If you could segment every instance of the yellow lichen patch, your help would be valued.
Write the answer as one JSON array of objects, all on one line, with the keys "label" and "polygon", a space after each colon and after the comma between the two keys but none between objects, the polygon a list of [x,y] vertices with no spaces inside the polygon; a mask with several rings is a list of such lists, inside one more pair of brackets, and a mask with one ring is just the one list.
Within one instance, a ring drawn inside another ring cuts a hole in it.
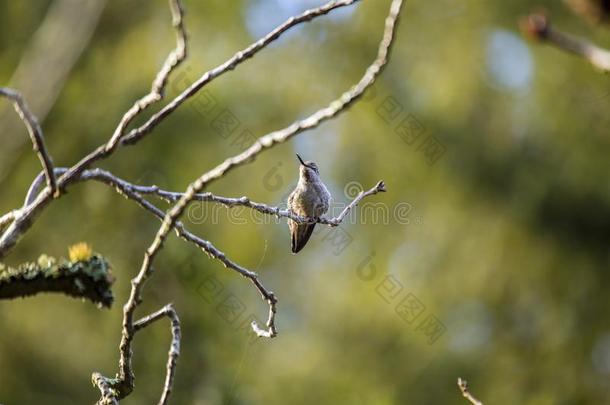
[{"label": "yellow lichen patch", "polygon": [[69,258],[71,262],[85,261],[91,258],[92,254],[92,249],[90,245],[84,242],[80,242],[71,246],[68,248],[69,252]]}]

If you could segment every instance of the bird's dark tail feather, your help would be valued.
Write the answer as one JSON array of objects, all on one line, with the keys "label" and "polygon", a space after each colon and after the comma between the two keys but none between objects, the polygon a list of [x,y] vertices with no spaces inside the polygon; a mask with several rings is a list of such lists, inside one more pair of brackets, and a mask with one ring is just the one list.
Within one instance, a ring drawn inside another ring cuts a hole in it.
[{"label": "bird's dark tail feather", "polygon": [[298,253],[305,246],[309,239],[312,233],[315,226],[315,222],[314,224],[301,224],[297,225],[292,233],[291,238],[291,247],[292,253]]}]

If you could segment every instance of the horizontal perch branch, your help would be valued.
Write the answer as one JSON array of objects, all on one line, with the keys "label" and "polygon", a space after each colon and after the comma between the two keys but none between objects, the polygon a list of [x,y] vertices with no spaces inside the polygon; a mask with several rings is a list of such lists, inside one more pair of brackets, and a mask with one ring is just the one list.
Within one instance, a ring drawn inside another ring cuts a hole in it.
[{"label": "horizontal perch branch", "polygon": [[[362,199],[375,194],[386,191],[385,185],[383,181],[379,181],[376,185],[367,191],[361,191],[348,206],[344,208],[338,216],[333,218],[310,218],[298,216],[287,209],[283,209],[252,201],[247,197],[232,198],[219,196],[208,192],[202,193],[198,193],[193,196],[193,201],[212,202],[219,203],[228,207],[241,206],[248,207],[264,214],[287,218],[291,219],[299,223],[318,223],[331,226],[338,226],[352,209],[359,204]],[[168,191],[161,189],[157,186],[148,186],[136,185],[120,179],[108,172],[100,169],[96,169],[84,172],[81,178],[84,180],[91,179],[107,183],[111,185],[115,185],[120,183],[123,188],[128,188],[132,191],[140,194],[149,195],[154,195],[168,202],[174,202],[180,199],[185,193]]]},{"label": "horizontal perch branch", "polygon": [[[354,207],[358,205],[363,198],[386,191],[384,181],[379,181],[375,186],[367,191],[361,191],[347,207],[335,218],[308,218],[299,216],[286,209],[252,201],[246,196],[234,198],[219,196],[209,192],[197,193],[193,196],[194,201],[219,203],[228,207],[241,206],[247,207],[267,215],[288,218],[300,223],[318,223],[331,226],[338,226]],[[144,195],[154,195],[165,201],[170,203],[178,201],[185,193],[164,190],[155,185],[147,186],[134,184],[119,178],[107,171],[100,169],[86,170],[80,176],[79,181],[96,180],[114,186],[120,185],[122,189],[128,189],[133,192]],[[33,182],[26,197],[26,205],[35,200],[41,187],[44,176],[41,172]],[[67,170],[66,168],[56,168],[55,173],[59,175]]]}]

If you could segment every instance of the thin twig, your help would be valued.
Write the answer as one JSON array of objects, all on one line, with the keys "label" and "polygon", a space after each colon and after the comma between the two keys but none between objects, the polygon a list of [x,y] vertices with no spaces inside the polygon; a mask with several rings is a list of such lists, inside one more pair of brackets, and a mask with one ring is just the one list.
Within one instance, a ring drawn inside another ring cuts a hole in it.
[{"label": "thin twig", "polygon": [[231,58],[224,63],[202,75],[197,81],[170,102],[141,126],[132,130],[127,135],[117,135],[116,131],[108,143],[99,147],[77,163],[65,174],[59,180],[59,187],[63,187],[76,179],[79,173],[91,166],[95,161],[105,158],[114,151],[119,144],[134,144],[151,131],[162,121],[174,111],[185,101],[194,95],[207,84],[217,77],[234,69],[239,64],[252,57],[259,51],[281,36],[284,32],[295,26],[319,16],[324,15],[337,8],[349,5],[360,0],[345,0],[339,1],[333,0],[325,5],[315,9],[309,10],[297,17],[291,18],[268,34],[242,51],[238,52]]},{"label": "thin twig", "polygon": [[360,0],[332,0],[322,6],[308,10],[297,16],[292,17],[260,39],[246,48],[238,52],[231,58],[215,68],[205,73],[196,81],[162,109],[154,115],[144,124],[138,128],[133,130],[126,136],[122,139],[122,143],[128,144],[132,144],[136,142],[151,131],[158,123],[196,93],[203,87],[217,77],[234,69],[238,65],[252,57],[261,50],[277,39],[285,32],[295,26],[326,14],[335,9],[351,5]]},{"label": "thin twig", "polygon": [[176,47],[168,56],[161,69],[152,83],[151,90],[148,94],[136,101],[134,105],[126,112],[115,130],[113,135],[105,147],[107,152],[112,151],[117,145],[124,133],[125,129],[132,120],[141,112],[154,103],[162,99],[170,73],[187,57],[187,43],[188,39],[186,29],[184,23],[184,9],[179,0],[170,0],[169,5],[172,16],[172,23],[176,31]]},{"label": "thin twig", "polygon": [[56,180],[53,170],[53,165],[52,160],[46,148],[42,130],[36,118],[29,108],[21,94],[15,90],[7,88],[0,88],[0,96],[4,96],[12,101],[15,109],[28,130],[33,146],[33,150],[38,156],[44,171],[50,191],[50,195],[54,195],[57,187]]},{"label": "thin twig", "polygon": [[469,392],[468,387],[467,381],[460,378],[458,378],[457,383],[460,390],[464,398],[466,398],[471,404],[476,405],[483,405],[483,403],[477,399]]},{"label": "thin twig", "polygon": [[590,64],[604,72],[610,72],[610,51],[607,50],[587,41],[562,32],[552,27],[549,22],[548,18],[544,14],[536,13],[525,17],[521,22],[521,29],[529,36],[543,41],[560,49],[571,53],[581,57],[588,61]]},{"label": "thin twig", "polygon": [[[252,201],[248,197],[244,196],[236,198],[225,197],[216,195],[209,192],[197,193],[193,196],[193,201],[210,202],[219,203],[228,207],[243,206],[271,216],[282,217],[291,219],[298,223],[318,223],[335,227],[339,225],[351,210],[365,197],[386,191],[385,185],[383,181],[379,181],[375,186],[367,191],[360,192],[349,205],[345,207],[337,217],[331,218],[320,217],[316,218],[310,218],[298,216],[289,210]],[[178,201],[184,194],[180,192],[166,191],[154,185],[150,186],[137,185],[118,178],[105,170],[95,169],[90,171],[87,171],[80,177],[84,180],[89,178],[105,182],[119,183],[135,192],[146,195],[154,195],[169,203]]]},{"label": "thin twig", "polygon": [[391,47],[398,25],[399,16],[403,0],[393,0],[390,7],[390,11],[385,22],[385,28],[382,39],[379,45],[377,56],[358,83],[340,97],[332,102],[328,106],[317,111],[306,118],[295,122],[289,126],[261,137],[241,154],[228,158],[222,163],[206,173],[198,179],[196,192],[200,191],[213,181],[223,176],[233,168],[253,161],[259,153],[287,140],[307,130],[315,128],[323,122],[335,117],[344,111],[362,96],[366,89],[372,85],[387,63]]}]

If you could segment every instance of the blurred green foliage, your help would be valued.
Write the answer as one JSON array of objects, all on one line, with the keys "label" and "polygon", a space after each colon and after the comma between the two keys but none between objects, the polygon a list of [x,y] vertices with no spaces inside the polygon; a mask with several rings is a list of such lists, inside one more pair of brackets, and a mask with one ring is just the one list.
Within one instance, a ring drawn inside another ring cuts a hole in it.
[{"label": "blurred green foliage", "polygon": [[[337,203],[349,201],[343,186],[354,181],[367,188],[384,179],[389,192],[369,199],[387,210],[389,221],[372,218],[377,210],[339,228],[347,244],[322,226],[300,255],[291,255],[286,224],[246,212],[193,206],[188,228],[214,243],[236,261],[256,271],[279,298],[278,339],[253,341],[245,326],[251,315],[264,319],[267,309],[252,285],[173,236],[157,261],[155,274],[146,287],[140,316],[173,301],[183,323],[183,338],[172,401],[178,404],[348,404],[464,403],[455,384],[459,376],[467,379],[475,396],[489,404],[553,404],[608,403],[610,391],[610,255],[610,144],[609,129],[610,80],[580,60],[551,48],[525,42],[516,30],[518,17],[531,11],[531,1],[407,1],[391,63],[367,98],[339,118],[270,151],[211,186],[210,191],[280,205],[297,180],[296,152],[317,161]],[[206,93],[183,106],[137,146],[123,148],[100,166],[130,181],[177,190],[240,149],[235,137],[247,130],[255,137],[285,126],[333,100],[358,79],[375,54],[389,2],[363,1],[352,11],[306,24],[205,89]],[[11,265],[36,258],[42,252],[59,256],[75,241],[85,240],[114,264],[116,305],[108,312],[55,294],[0,303],[0,401],[7,404],[93,403],[99,396],[89,382],[92,370],[112,377],[117,369],[122,308],[146,247],[152,240],[159,221],[105,186],[91,183],[71,187],[68,194],[50,206],[6,261]],[[122,113],[145,91],[174,42],[166,1],[108,2],[94,35],[42,126],[57,165],[68,166],[109,138]],[[191,55],[169,85],[168,100],[204,71],[215,66],[283,20],[285,12],[318,3],[257,0],[234,2],[185,0]],[[0,83],[7,83],[51,2],[1,2],[0,11]],[[149,404],[159,399],[170,336],[169,325],[160,322],[135,338],[136,389],[125,404]],[[2,176],[0,212],[18,207],[39,166],[26,141],[14,166]],[[578,20],[560,2],[541,1],[559,27],[607,44],[609,33]],[[215,118],[227,110],[241,123],[230,135],[214,129]],[[433,165],[421,144],[429,139],[445,151]],[[426,322],[437,319],[445,333],[431,334]],[[0,133],[0,140],[28,136],[23,128],[15,133]],[[225,310],[228,303],[244,310],[236,315]],[[212,99],[214,109],[194,108]]]}]

